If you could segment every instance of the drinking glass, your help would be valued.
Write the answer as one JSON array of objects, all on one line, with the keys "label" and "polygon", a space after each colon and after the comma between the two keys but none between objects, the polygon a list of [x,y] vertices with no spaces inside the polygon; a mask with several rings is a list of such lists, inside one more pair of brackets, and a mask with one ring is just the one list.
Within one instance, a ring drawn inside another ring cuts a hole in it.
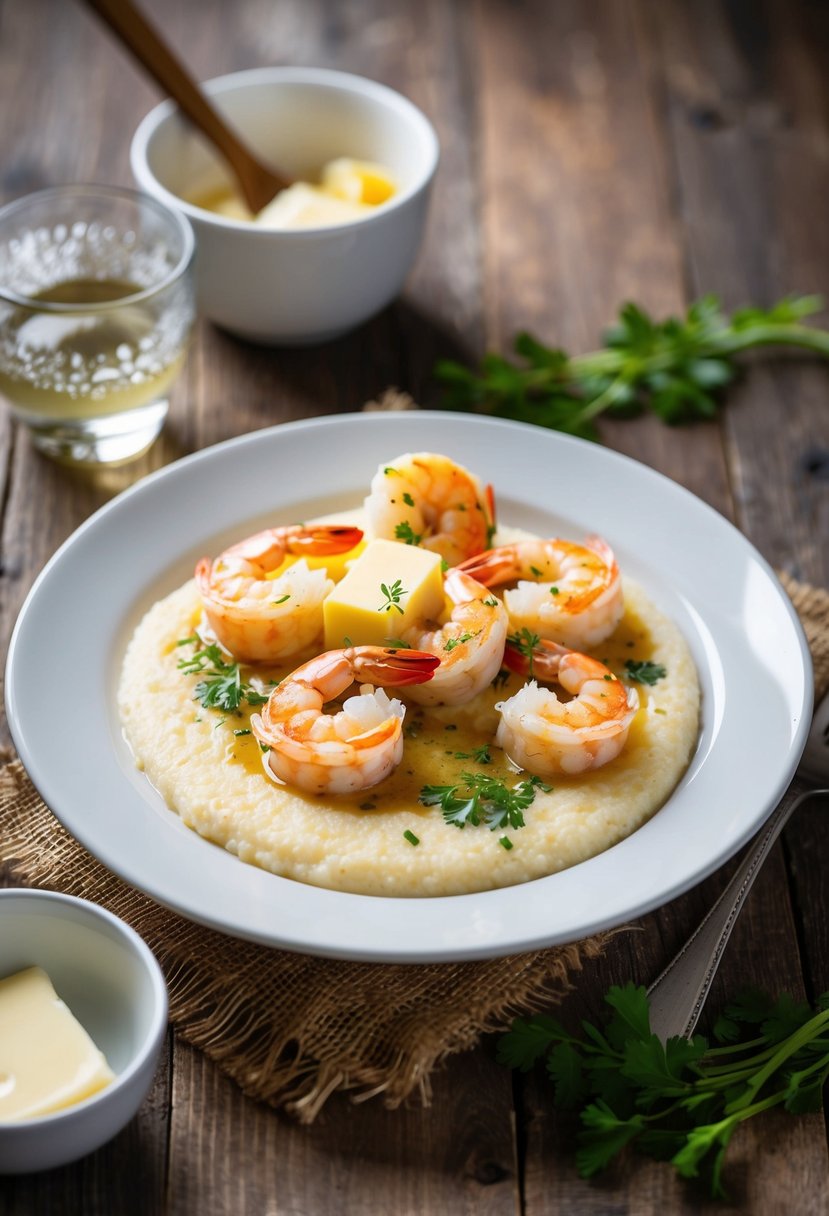
[{"label": "drinking glass", "polygon": [[192,271],[194,240],[188,221],[153,199],[130,190],[100,186],[64,186],[37,192],[0,208],[0,391],[15,417],[29,428],[35,447],[52,458],[71,464],[123,463],[144,453],[161,430],[168,410],[170,387],[181,369],[195,314]]}]

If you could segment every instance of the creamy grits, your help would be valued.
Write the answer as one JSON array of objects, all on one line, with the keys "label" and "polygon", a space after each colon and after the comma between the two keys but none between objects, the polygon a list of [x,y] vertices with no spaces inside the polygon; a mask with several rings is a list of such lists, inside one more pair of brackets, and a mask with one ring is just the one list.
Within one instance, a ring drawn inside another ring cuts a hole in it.
[{"label": "creamy grits", "polygon": [[[277,784],[267,775],[263,752],[249,731],[249,708],[227,714],[204,708],[192,697],[198,677],[181,673],[182,639],[190,636],[201,618],[201,603],[193,581],[153,606],[136,630],[125,656],[119,691],[119,706],[127,739],[138,764],[168,804],[188,826],[250,864],[305,883],[359,894],[393,896],[445,896],[509,886],[554,873],[596,855],[634,832],[665,802],[687,767],[697,741],[700,697],[697,675],[688,646],[676,625],[656,608],[637,585],[625,579],[625,614],[613,635],[594,650],[596,656],[624,679],[626,660],[649,660],[666,668],[667,675],[652,686],[636,684],[641,704],[622,755],[603,767],[575,776],[557,776],[549,793],[539,789],[524,815],[525,827],[492,831],[483,825],[459,828],[444,821],[440,806],[422,806],[417,800],[422,786],[457,783],[462,772],[480,769],[512,786],[529,774],[518,772],[492,743],[499,716],[494,706],[520,689],[524,679],[502,671],[502,679],[467,706],[424,710],[409,704],[406,715],[404,757],[394,775],[360,794],[325,799]],[[258,669],[264,680],[281,678],[300,664],[299,658],[282,667]],[[473,751],[489,743],[490,763],[484,767],[472,758]],[[405,689],[388,690],[405,701]]]}]

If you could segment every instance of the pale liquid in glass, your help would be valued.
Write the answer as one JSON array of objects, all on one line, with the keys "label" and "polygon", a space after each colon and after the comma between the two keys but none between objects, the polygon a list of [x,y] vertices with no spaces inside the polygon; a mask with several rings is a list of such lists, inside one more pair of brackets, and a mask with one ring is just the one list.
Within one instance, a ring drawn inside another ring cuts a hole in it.
[{"label": "pale liquid in glass", "polygon": [[[7,398],[16,414],[30,426],[40,430],[71,420],[91,419],[128,412],[165,397],[185,358],[183,346],[163,360],[159,359],[153,332],[159,320],[147,306],[126,303],[116,310],[95,312],[95,306],[124,299],[142,290],[138,285],[118,279],[80,279],[62,281],[32,296],[32,308],[13,309],[0,323],[0,350],[14,350],[13,362],[0,361],[0,392]],[[66,314],[35,311],[39,302],[90,306],[91,312]]]}]

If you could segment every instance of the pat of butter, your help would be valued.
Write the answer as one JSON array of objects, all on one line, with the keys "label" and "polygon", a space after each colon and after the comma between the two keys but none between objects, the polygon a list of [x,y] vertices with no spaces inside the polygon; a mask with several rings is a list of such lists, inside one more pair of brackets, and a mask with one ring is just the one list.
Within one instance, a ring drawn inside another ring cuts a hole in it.
[{"label": "pat of butter", "polygon": [[280,192],[257,215],[254,222],[257,226],[280,229],[335,225],[359,218],[371,211],[370,205],[357,201],[352,201],[331,195],[316,187],[302,182],[296,182]]},{"label": "pat of butter", "polygon": [[17,1121],[49,1114],[80,1102],[111,1083],[115,1077],[104,1056],[56,993],[48,976],[39,967],[32,967],[0,981],[0,1122]]},{"label": "pat of butter", "polygon": [[[365,550],[323,603],[326,649],[338,649],[346,645],[382,645],[390,638],[397,638],[418,621],[439,618],[445,606],[440,555],[421,548],[383,539],[375,539],[368,544]],[[382,590],[382,585],[388,589],[389,595]]]}]

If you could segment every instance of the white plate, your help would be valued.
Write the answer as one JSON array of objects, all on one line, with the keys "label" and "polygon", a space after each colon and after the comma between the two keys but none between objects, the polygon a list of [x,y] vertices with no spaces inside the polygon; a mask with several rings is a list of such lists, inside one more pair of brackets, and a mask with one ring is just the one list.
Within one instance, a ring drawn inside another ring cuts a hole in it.
[{"label": "white plate", "polygon": [[[490,957],[578,939],[659,906],[698,882],[733,854],[761,824],[786,788],[804,745],[812,699],[811,661],[797,617],[769,566],[730,524],[685,490],[651,470],[606,449],[529,426],[459,415],[424,412],[343,416],[295,423],[245,436],[190,456],[142,481],[98,512],[69,539],[44,569],[24,605],[13,636],[8,663],[7,706],[15,743],[32,780],[64,826],[110,869],[141,890],[192,919],[241,937],[303,952],[356,959],[413,962]],[[598,856],[559,874],[506,889],[444,898],[394,899],[338,893],[280,878],[245,864],[185,828],[135,769],[121,734],[114,693],[127,638],[148,606],[191,576],[195,559],[266,523],[287,522],[360,503],[376,466],[407,450],[444,451],[495,485],[501,520],[542,533],[581,537],[589,530],[605,535],[626,570],[679,625],[692,647],[704,692],[700,744],[688,771],[666,806],[632,836]]]}]

